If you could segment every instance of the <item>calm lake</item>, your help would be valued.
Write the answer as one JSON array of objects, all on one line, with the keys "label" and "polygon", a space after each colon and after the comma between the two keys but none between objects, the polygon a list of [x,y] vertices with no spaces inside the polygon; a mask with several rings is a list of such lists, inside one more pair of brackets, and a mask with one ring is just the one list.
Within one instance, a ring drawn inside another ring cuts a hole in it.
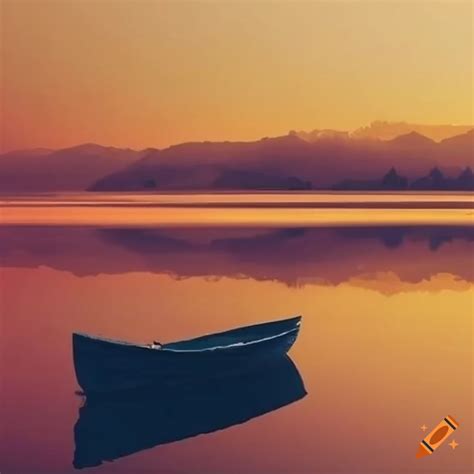
[{"label": "calm lake", "polygon": [[[1,338],[0,473],[69,473],[80,469],[102,473],[375,473],[473,473],[473,388],[474,232],[470,195],[421,195],[412,199],[382,195],[370,198],[347,196],[308,198],[244,196],[244,207],[227,197],[171,197],[65,195],[0,198],[0,286]],[[175,412],[166,412],[158,396],[141,402],[100,403],[91,408],[79,394],[72,359],[71,334],[77,331],[137,342],[170,341],[298,314],[303,316],[300,334],[289,355],[294,365],[283,368],[276,378],[271,374],[231,381],[212,395],[214,406],[191,393],[181,408],[168,399]],[[433,455],[414,459],[420,440],[448,414],[458,420],[460,427]],[[288,398],[277,404],[278,382]],[[454,449],[448,445],[453,439],[460,444]]]}]

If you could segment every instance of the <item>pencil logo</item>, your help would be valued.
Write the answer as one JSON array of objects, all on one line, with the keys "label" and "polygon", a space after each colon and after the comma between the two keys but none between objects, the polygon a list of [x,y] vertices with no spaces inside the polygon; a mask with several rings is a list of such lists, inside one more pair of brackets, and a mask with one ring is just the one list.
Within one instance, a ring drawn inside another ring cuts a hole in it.
[{"label": "pencil logo", "polygon": [[459,424],[453,417],[447,416],[422,440],[419,446],[416,454],[416,458],[421,458],[427,455],[431,454],[458,428]]}]

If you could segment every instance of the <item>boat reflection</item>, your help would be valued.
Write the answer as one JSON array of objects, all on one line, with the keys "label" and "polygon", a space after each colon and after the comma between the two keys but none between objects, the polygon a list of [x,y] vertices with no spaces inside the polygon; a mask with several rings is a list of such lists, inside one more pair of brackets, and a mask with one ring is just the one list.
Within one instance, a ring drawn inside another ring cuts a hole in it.
[{"label": "boat reflection", "polygon": [[303,382],[297,369],[289,357],[285,356],[263,370],[253,371],[243,374],[183,384],[154,387],[138,391],[98,396],[88,396],[84,404],[79,411],[79,416],[74,428],[75,448],[73,464],[76,469],[98,466],[105,461],[111,461],[152,447],[227,428],[278,409],[303,398],[306,394]]}]

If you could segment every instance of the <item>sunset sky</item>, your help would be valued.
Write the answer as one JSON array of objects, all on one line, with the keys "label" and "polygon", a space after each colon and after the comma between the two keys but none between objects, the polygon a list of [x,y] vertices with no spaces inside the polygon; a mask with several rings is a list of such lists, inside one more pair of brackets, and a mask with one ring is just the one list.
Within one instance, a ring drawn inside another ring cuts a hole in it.
[{"label": "sunset sky", "polygon": [[2,68],[1,150],[41,147],[57,148],[88,142],[131,148],[159,147],[190,140],[248,140],[287,133],[291,129],[335,128],[354,129],[375,119],[400,120],[421,123],[473,123],[473,49],[472,36],[473,4],[469,1],[417,1],[249,2],[245,1],[185,2],[86,0],[55,1],[1,0]]}]

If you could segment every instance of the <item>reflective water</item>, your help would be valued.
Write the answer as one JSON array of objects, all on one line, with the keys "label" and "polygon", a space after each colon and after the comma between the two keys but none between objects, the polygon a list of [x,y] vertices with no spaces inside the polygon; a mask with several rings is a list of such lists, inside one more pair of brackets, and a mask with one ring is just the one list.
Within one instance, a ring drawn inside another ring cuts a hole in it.
[{"label": "reflective water", "polygon": [[415,193],[353,193],[349,192],[335,193],[319,192],[305,193],[293,192],[281,193],[161,194],[119,193],[84,193],[76,193],[12,196],[0,195],[0,222],[4,225],[39,225],[133,227],[222,226],[308,227],[372,225],[472,225],[474,221],[474,200],[472,194],[466,193],[419,192]]},{"label": "reflective water", "polygon": [[[1,290],[1,413],[0,472],[5,473],[72,472],[81,467],[91,472],[224,473],[395,473],[472,472],[473,382],[473,257],[474,229],[466,226],[314,227],[275,225],[270,228],[243,227],[179,228],[93,227],[0,227]],[[86,402],[74,392],[78,390],[72,362],[71,332],[79,331],[139,342],[169,341],[295,314],[303,314],[302,330],[290,355],[301,385],[286,380],[288,372],[263,374],[260,380],[233,380],[211,391],[197,387],[175,394],[146,393],[137,398]],[[448,414],[461,424],[452,437],[460,444],[455,450],[445,443],[430,457],[414,459],[418,444],[424,436],[421,426],[433,427]]]}]

